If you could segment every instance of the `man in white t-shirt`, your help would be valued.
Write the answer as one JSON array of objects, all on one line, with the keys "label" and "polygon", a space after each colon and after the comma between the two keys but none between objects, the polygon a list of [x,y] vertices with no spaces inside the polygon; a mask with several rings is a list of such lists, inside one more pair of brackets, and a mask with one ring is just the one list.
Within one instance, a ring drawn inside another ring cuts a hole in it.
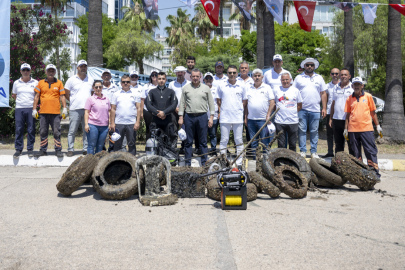
[{"label": "man in white t-shirt", "polygon": [[[134,70],[130,73],[129,77],[130,76],[131,85],[130,86],[131,90],[136,92],[140,98],[141,102],[141,105],[144,104],[146,97],[144,89],[138,82],[139,78],[138,71]],[[142,120],[143,114],[143,109],[140,116]],[[142,106],[141,107],[142,109]]]},{"label": "man in white t-shirt", "polygon": [[272,68],[264,73],[264,77],[263,82],[269,85],[274,90],[277,86],[281,86],[281,74],[283,73],[287,73],[291,76],[290,72],[282,68],[283,62],[281,54],[277,54],[273,56],[273,68]]},{"label": "man in white t-shirt", "polygon": [[92,92],[92,85],[94,80],[87,75],[87,62],[84,60],[79,60],[77,68],[77,74],[68,79],[65,85],[65,91],[66,99],[70,101],[69,110],[69,116],[70,124],[69,122],[68,143],[68,151],[67,156],[70,157],[74,155],[74,145],[76,133],[80,124],[81,124],[83,133],[83,155],[87,155],[87,145],[88,147],[87,137],[84,126],[84,115],[85,111],[84,107],[87,99],[91,96]]},{"label": "man in white t-shirt", "polygon": [[[217,143],[217,131],[218,125],[219,111],[217,103],[215,98],[216,96],[217,91],[217,87],[213,86],[213,74],[209,72],[207,72],[204,76],[204,83],[211,89],[211,93],[214,99],[215,108],[215,112],[213,120],[213,126],[208,128],[208,133],[210,140],[211,147],[208,151],[210,155],[217,155],[217,151],[216,147]],[[210,112],[208,111],[206,116],[210,117]]]},{"label": "man in white t-shirt", "polygon": [[282,135],[278,138],[278,148],[286,148],[286,138],[288,138],[289,149],[295,152],[298,132],[298,126],[299,120],[298,113],[302,107],[302,98],[299,90],[291,85],[291,81],[292,79],[290,73],[281,73],[281,81],[282,85],[275,88],[274,92],[276,107],[280,109],[276,115],[274,120],[277,134],[281,131],[284,131]]},{"label": "man in white t-shirt", "polygon": [[[340,82],[334,87],[333,92],[333,100],[330,113],[332,117],[330,119],[328,123],[329,127],[333,128],[334,135],[335,141],[335,153],[339,152],[344,151],[345,141],[346,141],[343,134],[345,129],[345,124],[346,118],[345,107],[348,97],[352,95],[354,91],[352,85],[350,81],[351,77],[349,69],[343,68],[340,72]],[[348,144],[350,154],[354,155],[354,153],[350,147],[349,141]]]},{"label": "man in white t-shirt", "polygon": [[[245,112],[245,124],[248,128],[250,136],[254,136],[259,130],[266,122],[269,118],[271,114],[274,109],[274,98],[273,91],[269,85],[263,83],[263,73],[261,69],[255,69],[252,74],[253,75],[254,83],[252,84],[246,84],[247,98],[247,109]],[[271,138],[261,139],[269,136],[268,130],[266,126],[259,135],[260,141],[266,145],[270,143]],[[258,145],[258,141],[253,141],[251,144],[253,159],[256,157],[255,153]]]},{"label": "man in white t-shirt", "polygon": [[141,111],[141,100],[138,93],[130,87],[130,77],[127,75],[123,75],[121,78],[121,85],[122,89],[114,94],[111,102],[110,123],[110,130],[115,131],[116,127],[117,128],[121,137],[119,140],[114,143],[114,151],[120,151],[122,148],[122,144],[125,136],[128,144],[128,152],[136,156],[136,135],[140,125]]},{"label": "man in white t-shirt", "polygon": [[[306,157],[306,133],[309,128],[310,135],[310,143],[311,147],[310,150],[312,158],[319,158],[317,153],[318,135],[319,121],[322,114],[322,118],[326,117],[327,99],[326,91],[327,87],[321,75],[317,74],[313,71],[319,67],[319,61],[313,58],[308,58],[301,62],[301,66],[305,71],[297,76],[294,81],[293,86],[299,90],[302,98],[302,110],[299,111],[299,129],[298,131],[300,152],[301,156]],[[322,112],[320,112],[320,103],[322,99]]]},{"label": "man in white t-shirt", "polygon": [[215,74],[213,82],[213,86],[217,87],[223,82],[227,81],[228,77],[224,74],[224,63],[221,61],[217,61],[215,65]]},{"label": "man in white t-shirt", "polygon": [[327,139],[328,151],[326,155],[322,156],[322,158],[333,157],[334,157],[333,150],[334,137],[333,134],[333,129],[330,125],[329,127],[329,121],[333,119],[330,115],[332,102],[333,102],[333,91],[336,85],[339,83],[340,79],[340,70],[337,68],[333,68],[330,73],[331,78],[332,76],[332,81],[327,84],[327,91],[326,89],[327,97],[327,110],[326,123],[327,123],[326,127]]},{"label": "man in white t-shirt", "polygon": [[32,78],[31,77],[31,68],[29,64],[25,63],[21,65],[20,70],[22,77],[13,83],[12,93],[12,97],[16,100],[15,113],[15,147],[16,153],[12,156],[17,159],[21,154],[23,150],[24,146],[24,130],[26,124],[27,126],[27,149],[29,158],[34,156],[33,149],[35,141],[35,123],[34,119],[31,115],[33,110],[33,106],[35,94],[34,88],[38,85],[38,81]]},{"label": "man in white t-shirt", "polygon": [[[226,149],[229,139],[230,130],[233,130],[236,145],[237,153],[238,155],[243,149],[243,133],[244,111],[247,106],[247,101],[246,88],[245,84],[236,79],[238,75],[237,67],[233,65],[230,65],[227,70],[228,80],[219,85],[217,91],[217,102],[220,112],[220,118],[219,116],[221,134],[220,149],[222,154],[226,154]],[[242,154],[236,162],[238,166],[242,164]]]}]

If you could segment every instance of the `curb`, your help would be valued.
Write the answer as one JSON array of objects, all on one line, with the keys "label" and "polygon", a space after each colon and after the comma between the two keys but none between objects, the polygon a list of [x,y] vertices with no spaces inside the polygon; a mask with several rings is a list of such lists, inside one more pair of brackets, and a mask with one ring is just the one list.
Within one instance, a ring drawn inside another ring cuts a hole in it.
[{"label": "curb", "polygon": [[[389,159],[378,159],[378,164],[379,170],[384,171],[405,171],[405,160]],[[331,162],[331,158],[325,158],[324,160],[330,163]],[[367,160],[365,159],[363,159],[363,163],[367,165]],[[306,158],[307,162],[311,161],[310,160],[310,158]]]},{"label": "curb", "polygon": [[51,156],[44,156],[39,158],[35,157],[29,157],[26,155],[20,156],[17,160],[11,155],[0,155],[0,166],[14,166],[37,167],[69,167],[73,162],[77,158],[82,155],[70,157],[64,156],[63,158],[59,158],[53,155]]}]

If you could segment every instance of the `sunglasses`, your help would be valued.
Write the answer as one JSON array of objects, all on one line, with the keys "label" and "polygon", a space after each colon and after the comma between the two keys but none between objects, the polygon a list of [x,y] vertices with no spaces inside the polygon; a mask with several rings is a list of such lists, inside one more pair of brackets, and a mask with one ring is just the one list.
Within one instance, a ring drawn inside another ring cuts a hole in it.
[{"label": "sunglasses", "polygon": [[338,73],[329,73],[333,76],[336,76],[340,74]]},{"label": "sunglasses", "polygon": [[120,83],[125,84],[130,84],[130,81],[123,81]]},{"label": "sunglasses", "polygon": [[306,67],[314,67],[316,65],[314,64],[305,64]]},{"label": "sunglasses", "polygon": [[228,74],[233,75],[237,74],[237,72],[228,72]]},{"label": "sunglasses", "polygon": [[30,69],[22,69],[22,71],[26,72],[30,71]]},{"label": "sunglasses", "polygon": [[131,78],[138,78],[140,77],[136,75],[132,75]]},{"label": "sunglasses", "polygon": [[104,87],[100,86],[94,86],[95,89],[102,89]]},{"label": "sunglasses", "polygon": [[153,77],[157,77],[159,75],[156,73],[154,73],[149,76]]}]

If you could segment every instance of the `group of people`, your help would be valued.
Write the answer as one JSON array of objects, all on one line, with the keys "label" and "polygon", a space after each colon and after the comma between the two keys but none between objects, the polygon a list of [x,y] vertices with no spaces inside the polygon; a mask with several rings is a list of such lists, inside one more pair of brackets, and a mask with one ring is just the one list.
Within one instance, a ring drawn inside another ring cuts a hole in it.
[{"label": "group of people", "polygon": [[[215,75],[209,72],[203,75],[201,71],[195,67],[196,62],[193,56],[187,57],[187,68],[180,66],[175,68],[176,79],[166,87],[166,73],[152,70],[148,84],[142,86],[138,84],[139,75],[136,71],[121,77],[120,88],[111,83],[111,71],[104,70],[100,81],[91,79],[87,74],[87,62],[83,60],[79,61],[76,75],[68,79],[65,86],[55,78],[56,69],[54,65],[46,66],[46,79],[37,82],[30,77],[30,67],[27,63],[21,66],[22,77],[14,83],[13,90],[16,100],[16,152],[14,157],[18,158],[23,148],[23,136],[25,123],[28,130],[28,155],[33,157],[33,146],[35,139],[34,121],[30,114],[35,118],[39,115],[41,143],[39,156],[47,155],[49,125],[53,129],[56,155],[62,158],[60,137],[61,101],[63,106],[62,115],[67,115],[66,98],[70,103],[69,118],[68,149],[67,156],[73,156],[75,137],[78,127],[82,125],[83,135],[83,154],[94,154],[104,149],[107,136],[115,132],[121,135],[118,140],[109,139],[108,151],[122,151],[127,145],[129,153],[136,154],[136,133],[140,126],[140,120],[144,119],[146,126],[146,138],[149,139],[153,130],[160,128],[170,139],[174,148],[177,144],[177,131],[183,128],[187,136],[181,147],[180,151],[185,153],[186,165],[191,164],[193,142],[202,155],[201,162],[205,165],[208,151],[207,136],[211,142],[210,154],[216,154],[218,125],[221,135],[219,150],[225,154],[232,129],[238,155],[243,149],[243,133],[244,127],[248,141],[262,128],[275,110],[280,109],[273,120],[275,129],[263,128],[258,136],[264,144],[268,144],[275,132],[284,131],[278,139],[278,147],[296,151],[297,139],[300,153],[305,158],[307,154],[306,137],[308,129],[310,136],[310,153],[312,158],[319,158],[317,152],[319,119],[327,117],[328,154],[324,157],[333,156],[333,138],[335,142],[335,152],[344,150],[345,136],[348,140],[350,153],[361,159],[361,145],[370,165],[378,172],[377,157],[377,148],[374,142],[372,119],[377,127],[378,132],[382,132],[375,113],[376,107],[370,94],[364,92],[362,78],[354,78],[350,83],[350,72],[346,69],[331,69],[332,82],[325,84],[323,77],[315,72],[320,63],[314,58],[307,58],[300,64],[304,71],[293,79],[290,73],[283,68],[283,60],[281,55],[273,55],[273,68],[264,73],[261,69],[255,69],[249,78],[249,64],[243,61],[239,66],[229,65],[226,69],[222,60],[215,63]],[[251,146],[254,150],[259,143],[256,139]],[[40,111],[36,110],[39,99],[41,100]],[[235,164],[241,165],[242,155]]]}]

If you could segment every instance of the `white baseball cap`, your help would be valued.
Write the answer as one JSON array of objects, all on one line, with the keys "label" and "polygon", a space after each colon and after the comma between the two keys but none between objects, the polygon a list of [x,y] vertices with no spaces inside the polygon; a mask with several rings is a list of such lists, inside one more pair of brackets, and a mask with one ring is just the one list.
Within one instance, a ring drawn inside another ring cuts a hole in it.
[{"label": "white baseball cap", "polygon": [[111,135],[111,140],[115,142],[119,140],[121,137],[119,133],[115,132]]},{"label": "white baseball cap", "polygon": [[139,71],[134,70],[132,72],[131,70],[130,76],[135,75],[139,75],[138,72]]},{"label": "white baseball cap", "polygon": [[273,56],[273,61],[278,60],[282,61],[282,56],[279,54],[277,54]]},{"label": "white baseball cap", "polygon": [[183,66],[177,66],[174,70],[175,74],[177,72],[185,72],[188,70]]},{"label": "white baseball cap", "polygon": [[209,72],[207,72],[206,74],[205,72],[204,79],[208,76],[212,76],[210,77],[214,78],[213,74]]},{"label": "white baseball cap", "polygon": [[24,69],[28,69],[31,70],[31,66],[29,64],[25,63],[23,65],[22,63],[20,70]]},{"label": "white baseball cap", "polygon": [[151,74],[155,72],[158,73],[160,72],[156,69],[153,69],[151,72]]},{"label": "white baseball cap", "polygon": [[356,77],[352,79],[352,84],[357,83],[364,84],[364,83],[361,77]]},{"label": "white baseball cap", "polygon": [[105,69],[102,73],[102,75],[105,73],[107,73],[111,75],[111,71],[109,69]]},{"label": "white baseball cap", "polygon": [[83,60],[80,60],[77,65],[78,67],[82,65],[87,65],[87,61]]},{"label": "white baseball cap", "polygon": [[46,71],[50,69],[54,69],[56,72],[56,66],[52,64],[48,64],[46,67]]}]

